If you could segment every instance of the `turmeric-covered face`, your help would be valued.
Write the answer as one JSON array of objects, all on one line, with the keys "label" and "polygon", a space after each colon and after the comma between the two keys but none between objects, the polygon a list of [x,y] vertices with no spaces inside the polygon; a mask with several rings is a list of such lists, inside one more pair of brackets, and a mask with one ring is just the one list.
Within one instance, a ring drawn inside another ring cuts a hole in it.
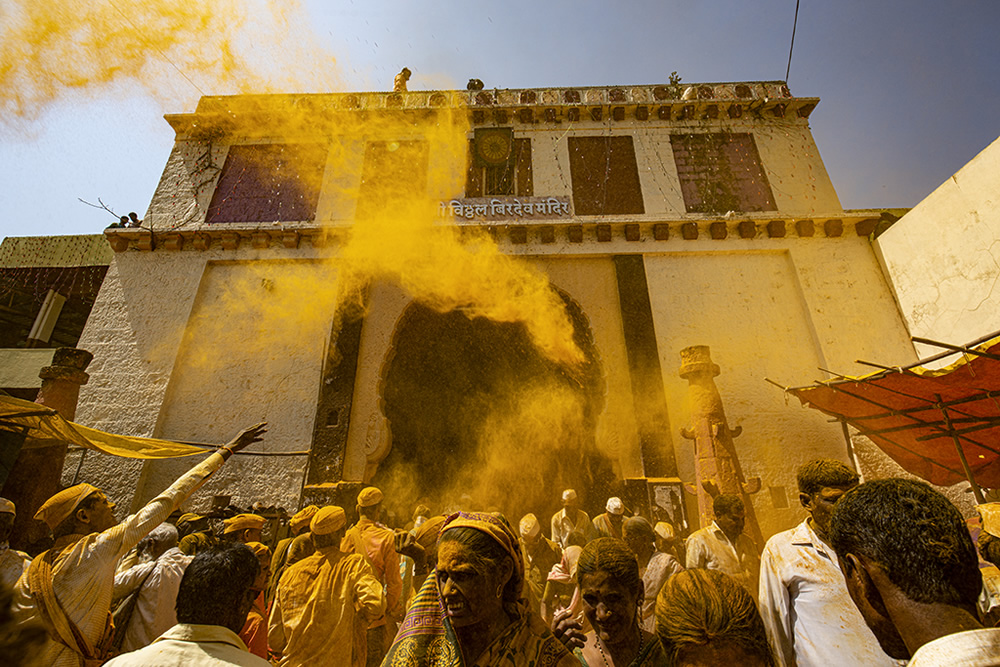
[{"label": "turmeric-covered face", "polygon": [[482,572],[476,565],[476,560],[469,547],[453,541],[448,541],[439,544],[437,563],[437,581],[439,596],[445,613],[454,627],[464,627],[490,621],[503,615],[502,596],[497,596],[497,591],[501,589],[506,580],[501,581],[502,572]]}]

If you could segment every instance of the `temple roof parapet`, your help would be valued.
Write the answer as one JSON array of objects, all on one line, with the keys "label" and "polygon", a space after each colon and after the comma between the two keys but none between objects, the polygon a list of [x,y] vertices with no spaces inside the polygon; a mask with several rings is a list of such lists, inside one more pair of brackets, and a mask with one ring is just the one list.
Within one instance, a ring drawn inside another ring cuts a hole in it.
[{"label": "temple roof parapet", "polygon": [[473,124],[500,122],[525,124],[588,121],[670,121],[738,119],[746,115],[767,118],[808,117],[820,99],[793,97],[785,83],[780,81],[508,89],[486,89],[475,91],[426,90],[397,92],[363,92],[213,96],[202,97],[194,113],[165,115],[177,134],[195,137],[207,134],[225,134],[245,125],[250,118],[263,123],[303,112],[315,119],[336,119],[350,113],[367,112],[432,112],[437,109],[465,108],[471,113]]}]

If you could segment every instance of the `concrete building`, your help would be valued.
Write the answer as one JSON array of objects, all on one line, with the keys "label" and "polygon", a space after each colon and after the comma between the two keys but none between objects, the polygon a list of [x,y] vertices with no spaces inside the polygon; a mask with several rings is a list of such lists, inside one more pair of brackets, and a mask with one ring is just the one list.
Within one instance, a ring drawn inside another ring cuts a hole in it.
[{"label": "concrete building", "polygon": [[[82,423],[111,432],[220,443],[244,425],[267,419],[270,430],[261,450],[289,456],[243,457],[231,463],[189,502],[204,510],[214,494],[232,494],[232,502],[297,506],[304,494],[350,498],[360,482],[374,482],[413,502],[436,485],[454,495],[434,498],[439,510],[465,488],[480,505],[554,510],[563,486],[576,485],[587,509],[598,509],[624,479],[695,479],[691,444],[678,433],[690,423],[687,382],[678,375],[681,348],[707,344],[722,373],[716,380],[731,424],[743,427],[736,444],[744,472],[763,481],[753,500],[765,538],[800,521],[794,475],[797,465],[816,456],[849,457],[841,426],[791,404],[765,377],[789,384],[824,378],[820,368],[863,373],[858,357],[901,365],[915,360],[914,348],[870,240],[882,212],[843,210],[807,122],[819,99],[793,97],[782,82],[203,98],[194,113],[166,116],[178,135],[142,229],[107,230],[115,255],[79,345],[95,354],[76,416]],[[555,287],[566,306],[584,362],[570,371],[536,351],[522,324],[466,316],[463,277],[422,242],[444,229],[489,255],[479,234],[486,233],[502,254]],[[65,468],[102,487],[126,508],[152,497],[191,461],[138,463],[92,455]],[[399,193],[428,203],[423,227],[364,226],[404,203]],[[362,255],[373,267],[368,274],[354,249],[366,242],[385,249]],[[347,289],[345,276],[371,276],[360,292]],[[452,301],[424,299],[428,289],[459,293]],[[389,194],[375,185],[384,173],[397,185]],[[688,518],[696,524],[695,503],[688,497]],[[432,263],[425,273],[410,271],[423,261]]]}]

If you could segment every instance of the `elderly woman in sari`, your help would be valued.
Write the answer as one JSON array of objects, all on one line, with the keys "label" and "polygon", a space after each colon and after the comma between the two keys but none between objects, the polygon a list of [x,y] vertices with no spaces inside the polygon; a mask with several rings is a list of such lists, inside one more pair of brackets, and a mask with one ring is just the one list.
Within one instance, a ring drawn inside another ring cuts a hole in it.
[{"label": "elderly woman in sari", "polygon": [[459,512],[448,517],[438,539],[437,566],[411,604],[393,645],[382,663],[383,667],[487,667],[503,665],[536,665],[540,667],[572,667],[578,663],[534,613],[528,611],[522,592],[524,580],[523,562],[517,535],[500,514]]},{"label": "elderly woman in sari", "polygon": [[635,555],[624,542],[615,538],[600,538],[589,543],[580,554],[577,564],[577,579],[582,597],[584,614],[593,629],[585,634],[568,609],[555,613],[553,628],[555,635],[573,650],[580,663],[590,667],[656,667],[669,665],[657,637],[641,628],[641,610],[644,598],[644,588]]}]

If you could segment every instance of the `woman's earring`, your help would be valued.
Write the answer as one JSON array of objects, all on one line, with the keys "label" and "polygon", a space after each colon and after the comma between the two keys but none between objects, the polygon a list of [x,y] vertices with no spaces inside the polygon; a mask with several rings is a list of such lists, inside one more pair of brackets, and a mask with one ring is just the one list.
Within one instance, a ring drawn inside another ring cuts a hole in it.
[{"label": "woman's earring", "polygon": [[496,598],[499,599],[502,597],[503,589],[503,584],[499,584],[497,589],[496,592]]}]

